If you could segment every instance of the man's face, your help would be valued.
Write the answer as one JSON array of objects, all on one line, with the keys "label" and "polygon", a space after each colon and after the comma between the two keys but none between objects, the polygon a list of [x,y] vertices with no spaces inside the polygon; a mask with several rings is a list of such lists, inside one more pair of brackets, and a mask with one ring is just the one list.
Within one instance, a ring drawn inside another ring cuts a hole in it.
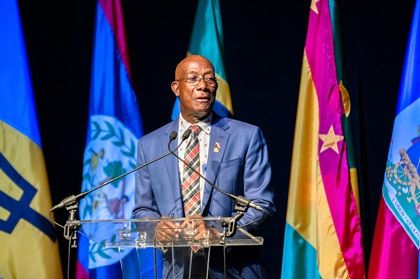
[{"label": "man's face", "polygon": [[184,60],[178,67],[176,73],[176,79],[171,86],[175,95],[179,97],[181,105],[181,111],[182,115],[188,122],[193,123],[209,114],[211,112],[214,102],[217,89],[217,84],[214,71],[212,65],[207,60],[200,57],[192,57]]}]

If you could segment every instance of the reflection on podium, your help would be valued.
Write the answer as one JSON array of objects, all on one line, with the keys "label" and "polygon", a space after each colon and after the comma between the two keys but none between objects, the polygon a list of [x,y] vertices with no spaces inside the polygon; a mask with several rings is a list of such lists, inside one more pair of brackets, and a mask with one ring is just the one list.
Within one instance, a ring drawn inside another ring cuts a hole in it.
[{"label": "reflection on podium", "polygon": [[[114,220],[81,220],[78,233],[82,234],[104,249],[112,249],[126,255],[127,250],[136,249],[137,263],[140,267],[135,269],[131,266],[134,262],[126,263],[123,257],[120,261],[123,275],[128,273],[124,270],[141,270],[136,278],[175,278],[209,278],[209,274],[215,272],[222,277],[227,278],[226,269],[229,262],[227,250],[239,246],[259,246],[263,244],[263,238],[254,236],[241,228],[236,228],[235,233],[230,232],[232,218],[216,217],[190,218],[144,220],[140,219]],[[153,262],[154,275],[146,275],[141,271],[142,262]],[[158,267],[162,264],[163,259],[163,275]],[[143,253],[147,250],[153,250],[153,253]],[[153,259],[146,259],[146,257],[153,257]],[[133,274],[129,274],[131,279]]]}]

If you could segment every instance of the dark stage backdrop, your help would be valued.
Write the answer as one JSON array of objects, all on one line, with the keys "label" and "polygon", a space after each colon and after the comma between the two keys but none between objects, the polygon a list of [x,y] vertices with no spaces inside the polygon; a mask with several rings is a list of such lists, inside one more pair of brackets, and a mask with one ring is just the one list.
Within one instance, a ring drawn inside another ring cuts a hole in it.
[{"label": "dark stage backdrop", "polygon": [[[265,255],[270,278],[278,278],[280,273],[291,155],[303,49],[308,17],[310,0],[221,0],[221,7],[225,44],[225,63],[232,94],[235,118],[261,126],[267,139],[273,170],[272,183],[276,193],[277,214],[270,221],[265,235]],[[90,81],[91,59],[95,2],[91,0],[43,1],[19,0],[35,93],[43,145],[53,202],[57,203],[65,197],[80,192]],[[360,181],[365,250],[368,259],[370,249],[394,116],[398,88],[414,1],[382,1],[339,0],[345,59],[344,63],[351,96]],[[169,121],[174,98],[170,88],[174,67],[186,55],[197,1],[134,1],[122,0],[135,89],[138,97],[145,133],[152,131]],[[63,266],[65,267],[67,249],[61,230],[56,230],[59,235]],[[61,224],[67,219],[65,212],[58,211],[56,217]]]}]

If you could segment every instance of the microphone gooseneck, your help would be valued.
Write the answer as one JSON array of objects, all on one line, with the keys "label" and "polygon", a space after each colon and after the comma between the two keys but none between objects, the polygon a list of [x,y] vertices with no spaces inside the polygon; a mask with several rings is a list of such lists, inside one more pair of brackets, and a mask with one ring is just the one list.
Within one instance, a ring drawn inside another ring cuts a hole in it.
[{"label": "microphone gooseneck", "polygon": [[[76,217],[76,214],[78,206],[78,200],[84,197],[90,193],[99,189],[134,172],[147,166],[171,154],[173,152],[168,152],[150,161],[136,167],[118,176],[108,179],[101,183],[97,186],[92,188],[88,191],[82,192],[76,195],[72,195],[64,199],[58,204],[54,206],[50,209],[50,216],[53,211],[59,208],[65,207],[69,213],[69,217],[66,223],[63,227],[64,232],[64,236],[69,242],[69,247],[77,248],[77,230],[81,223]],[[177,137],[177,132],[170,133],[168,147]],[[175,151],[180,147],[183,142],[187,137],[182,139],[182,140],[176,148]],[[56,225],[57,223],[53,219],[52,220]]]},{"label": "microphone gooseneck", "polygon": [[[170,145],[170,141],[168,144],[168,149],[176,158],[182,162],[190,169],[202,178],[213,188],[219,192],[229,197],[242,206],[246,207],[244,208],[251,207],[260,211],[265,211],[262,207],[254,203],[248,199],[242,196],[237,196],[231,193],[229,193],[221,189],[215,184],[210,181],[204,176],[198,170],[194,168],[187,162],[183,159],[178,156],[175,152],[180,146],[190,135],[192,131],[189,127],[183,134],[182,136],[182,140],[181,142],[176,149],[172,150],[171,151]],[[175,133],[177,133],[175,131],[170,134]]]},{"label": "microphone gooseneck", "polygon": [[[97,186],[92,188],[88,191],[82,192],[76,195],[72,195],[64,199],[58,204],[52,207],[49,212],[51,212],[59,208],[66,207],[75,204],[78,200],[95,191],[107,185],[128,175],[153,163],[171,154],[173,152],[168,152],[150,161],[136,167],[118,176],[108,179],[101,183]],[[168,148],[172,142],[177,138],[178,132],[174,131],[170,133],[170,135],[168,144]],[[188,138],[189,134],[185,139],[183,134],[182,140],[178,146],[173,150],[177,150],[186,139]]]}]

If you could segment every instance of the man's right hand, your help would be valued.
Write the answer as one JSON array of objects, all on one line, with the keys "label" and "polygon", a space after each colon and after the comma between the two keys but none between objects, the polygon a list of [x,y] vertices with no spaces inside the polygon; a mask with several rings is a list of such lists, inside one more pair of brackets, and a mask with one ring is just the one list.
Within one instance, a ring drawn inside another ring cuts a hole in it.
[{"label": "man's right hand", "polygon": [[162,217],[161,219],[156,226],[155,233],[155,240],[159,241],[160,242],[171,242],[178,239],[180,231],[180,227],[179,223],[177,223],[173,222],[171,218],[167,217]]}]

